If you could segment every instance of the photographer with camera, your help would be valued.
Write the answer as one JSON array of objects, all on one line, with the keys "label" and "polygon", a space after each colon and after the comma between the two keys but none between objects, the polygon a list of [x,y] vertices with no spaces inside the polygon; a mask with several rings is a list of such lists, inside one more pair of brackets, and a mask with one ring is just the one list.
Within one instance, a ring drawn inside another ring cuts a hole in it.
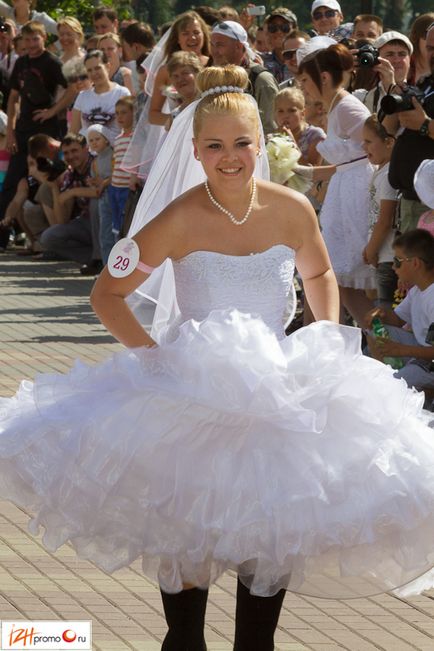
[{"label": "photographer with camera", "polygon": [[410,58],[413,52],[413,47],[409,39],[404,35],[396,31],[387,31],[379,37],[371,44],[364,45],[355,52],[356,65],[360,68],[372,69],[376,74],[377,78],[375,87],[355,90],[354,95],[363,102],[372,113],[378,112],[382,98],[391,91],[400,93],[402,87],[406,82],[410,67]]},{"label": "photographer with camera", "polygon": [[65,163],[59,160],[60,142],[43,133],[32,136],[29,140],[27,162],[29,174],[19,180],[16,192],[6,211],[5,216],[1,223],[2,229],[8,231],[14,224],[18,224],[21,230],[25,233],[28,246],[17,254],[21,256],[40,254],[39,238],[41,234],[51,223],[45,203],[52,207],[52,193],[47,181],[55,178],[53,170],[57,170],[57,177],[66,169]]},{"label": "photographer with camera", "polygon": [[80,270],[83,275],[95,275],[101,271],[102,266],[97,225],[90,218],[90,199],[98,197],[98,188],[88,186],[91,173],[91,166],[93,158],[88,149],[86,138],[80,134],[69,133],[62,140],[61,149],[68,168],[63,176],[50,182],[53,199],[53,224],[42,233],[40,241],[44,250],[54,253],[65,259],[74,261],[82,265]]},{"label": "photographer with camera", "polygon": [[392,186],[401,192],[400,213],[400,231],[404,232],[416,228],[419,218],[427,209],[418,196],[414,187],[414,175],[421,162],[426,159],[434,159],[434,22],[427,29],[426,46],[431,74],[421,80],[415,88],[411,87],[403,94],[386,98],[382,104],[383,110],[391,115],[385,118],[384,122],[388,131],[393,127],[393,120],[403,130],[397,139],[391,158],[389,174],[389,180]]}]

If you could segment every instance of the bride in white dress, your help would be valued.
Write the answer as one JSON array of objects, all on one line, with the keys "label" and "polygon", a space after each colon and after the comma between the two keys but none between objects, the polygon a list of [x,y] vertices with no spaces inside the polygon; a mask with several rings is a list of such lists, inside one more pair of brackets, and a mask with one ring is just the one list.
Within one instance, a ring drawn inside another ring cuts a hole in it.
[{"label": "bride in white dress", "polygon": [[[142,556],[144,573],[159,580],[169,630],[162,647],[166,651],[207,649],[202,635],[208,586],[226,569],[238,572],[235,651],[270,651],[285,589],[316,596],[342,598],[375,594],[409,583],[434,567],[434,440],[422,407],[423,397],[393,378],[390,367],[361,355],[359,330],[338,325],[338,287],[309,201],[287,188],[252,178],[259,149],[257,111],[243,91],[248,79],[242,68],[208,68],[199,77],[200,88],[208,92],[195,111],[195,151],[208,179],[179,197],[135,236],[141,263],[128,277],[115,278],[105,269],[94,287],[91,303],[104,325],[129,349],[92,368],[79,362],[69,374],[38,375],[34,383],[24,382],[15,398],[0,401],[0,494],[34,513],[30,530],[44,529],[43,544],[53,550],[69,540],[79,555],[111,572]],[[129,310],[125,299],[166,257],[172,258],[180,313],[158,347]],[[296,264],[303,279],[305,291],[317,322],[285,338],[281,321]]]}]

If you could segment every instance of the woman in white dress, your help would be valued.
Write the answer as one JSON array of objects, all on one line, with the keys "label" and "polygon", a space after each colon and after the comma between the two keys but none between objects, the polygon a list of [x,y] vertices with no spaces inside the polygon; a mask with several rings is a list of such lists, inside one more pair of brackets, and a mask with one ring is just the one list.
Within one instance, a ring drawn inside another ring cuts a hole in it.
[{"label": "woman in white dress", "polygon": [[[92,303],[103,324],[129,349],[92,368],[80,363],[68,374],[40,375],[34,383],[24,382],[15,398],[0,401],[0,494],[35,513],[30,530],[45,527],[43,542],[52,550],[69,540],[79,554],[111,572],[142,556],[144,573],[159,580],[169,630],[162,647],[166,651],[205,651],[203,628],[208,587],[227,568],[238,572],[235,651],[270,651],[285,589],[316,596],[340,598],[373,594],[406,584],[434,566],[434,441],[422,410],[423,397],[409,390],[385,365],[361,355],[359,330],[338,325],[338,289],[309,200],[287,188],[252,178],[259,149],[259,117],[251,98],[242,92],[247,84],[247,72],[234,68],[207,68],[197,82],[204,95],[194,114],[195,153],[208,179],[176,199],[130,241],[120,243],[92,292]],[[180,313],[159,347],[134,318],[124,299],[168,256],[173,260]],[[283,316],[296,262],[315,318],[322,319],[284,339]],[[117,274],[132,267],[131,275],[116,278]]]},{"label": "woman in white dress", "polygon": [[[317,145],[317,149],[328,163],[336,166],[336,173],[332,176],[320,214],[323,235],[339,285],[341,301],[358,324],[362,324],[364,315],[373,307],[364,290],[375,288],[374,269],[364,263],[362,253],[368,241],[369,220],[368,209],[369,184],[373,171],[363,148],[363,126],[370,113],[361,102],[345,90],[347,79],[354,65],[353,58],[348,49],[340,44],[330,46],[303,60],[299,68],[299,79],[304,92],[313,101],[322,101],[328,115],[327,138]],[[314,179],[321,178],[314,173]]]}]

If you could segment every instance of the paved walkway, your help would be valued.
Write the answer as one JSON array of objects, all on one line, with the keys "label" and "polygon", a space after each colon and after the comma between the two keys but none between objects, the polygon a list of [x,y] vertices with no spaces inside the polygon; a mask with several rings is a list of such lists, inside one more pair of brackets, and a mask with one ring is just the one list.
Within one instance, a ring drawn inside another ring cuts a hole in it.
[{"label": "paved walkway", "polygon": [[[46,551],[39,540],[27,534],[27,516],[23,511],[7,503],[0,502],[0,619],[90,619],[93,623],[94,650],[99,651],[158,651],[165,629],[158,588],[142,576],[139,563],[109,576],[90,563],[79,561],[67,545],[54,555]],[[93,364],[120,348],[98,323],[91,310],[88,299],[92,281],[81,277],[74,266],[67,263],[36,263],[7,252],[0,257],[0,360],[1,366],[0,395],[11,395],[21,378],[33,378],[36,372],[66,371],[77,356]],[[287,595],[276,638],[278,651],[434,651],[434,592],[407,601],[388,595],[376,598],[337,602]],[[227,575],[211,590],[207,616],[206,635],[210,651],[230,651],[233,628],[235,577]]]}]

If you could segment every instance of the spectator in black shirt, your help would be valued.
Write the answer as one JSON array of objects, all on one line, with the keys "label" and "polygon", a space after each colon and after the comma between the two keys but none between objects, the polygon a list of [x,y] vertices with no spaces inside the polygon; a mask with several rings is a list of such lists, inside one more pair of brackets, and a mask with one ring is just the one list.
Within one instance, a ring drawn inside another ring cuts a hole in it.
[{"label": "spectator in black shirt", "polygon": [[426,47],[431,70],[431,75],[421,80],[418,86],[423,93],[423,98],[420,103],[416,98],[412,99],[414,109],[397,113],[399,124],[404,130],[397,140],[393,150],[389,171],[389,180],[392,186],[402,192],[400,215],[400,226],[402,233],[415,228],[422,213],[429,209],[420,200],[414,188],[414,175],[421,162],[426,159],[434,159],[434,23],[428,28],[426,40]]},{"label": "spectator in black shirt", "polygon": [[16,61],[9,83],[9,96],[7,109],[8,117],[7,147],[12,156],[0,203],[0,219],[2,219],[7,206],[14,194],[18,181],[27,175],[27,144],[30,137],[38,133],[43,133],[54,138],[60,138],[60,123],[58,117],[59,112],[71,104],[76,94],[73,87],[67,89],[57,102],[59,89],[68,87],[62,73],[62,65],[59,59],[45,49],[46,32],[43,24],[36,21],[31,21],[23,26],[22,33],[28,53]]}]

